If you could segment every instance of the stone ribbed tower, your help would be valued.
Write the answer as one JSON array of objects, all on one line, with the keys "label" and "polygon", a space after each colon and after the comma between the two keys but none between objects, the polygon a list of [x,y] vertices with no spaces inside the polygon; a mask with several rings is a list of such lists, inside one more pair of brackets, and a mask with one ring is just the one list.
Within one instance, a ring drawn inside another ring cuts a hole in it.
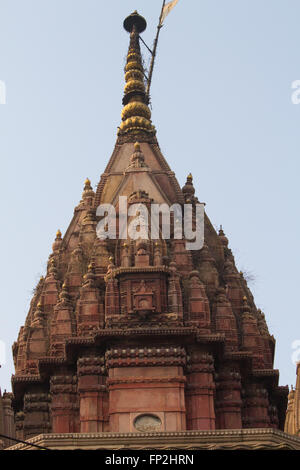
[{"label": "stone ribbed tower", "polygon": [[284,429],[286,433],[298,436],[300,436],[300,362],[297,363],[296,371],[297,377],[295,390],[292,386],[288,398],[288,403],[285,423],[285,427]]},{"label": "stone ribbed tower", "polygon": [[101,240],[96,233],[98,205],[112,203],[119,215],[119,196],[128,196],[128,210],[132,204],[142,203],[150,209],[150,204],[197,204],[192,174],[188,175],[185,185],[181,188],[160,150],[148,105],[138,34],[146,28],[146,21],[135,12],[123,22],[130,35],[130,43],[125,70],[125,83],[122,117],[114,150],[95,192],[87,178],[80,201],[64,237],[58,230],[49,259],[47,271],[36,287],[27,318],[13,347],[16,373],[13,377],[13,384],[17,437],[26,438],[42,433],[168,431],[256,428],[283,428],[288,389],[278,386],[278,371],[273,369],[275,339],[269,333],[263,313],[257,309],[245,278],[238,271],[226,237],[222,230],[217,233],[205,214],[205,243],[201,250],[188,252],[184,240],[175,238],[173,228],[170,239],[119,239]]}]

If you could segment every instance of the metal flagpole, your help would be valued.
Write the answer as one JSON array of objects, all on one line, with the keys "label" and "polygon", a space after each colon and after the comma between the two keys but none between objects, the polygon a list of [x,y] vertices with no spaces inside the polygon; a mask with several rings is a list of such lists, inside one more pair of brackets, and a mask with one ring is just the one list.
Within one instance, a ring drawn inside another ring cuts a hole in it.
[{"label": "metal flagpole", "polygon": [[158,42],[160,30],[161,29],[163,25],[161,23],[163,12],[165,6],[166,0],[163,0],[162,8],[161,11],[159,19],[159,23],[157,27],[157,33],[154,42],[154,43],[151,62],[149,72],[147,86],[146,91],[146,95],[149,99],[150,89],[152,78],[154,65],[156,53]]}]

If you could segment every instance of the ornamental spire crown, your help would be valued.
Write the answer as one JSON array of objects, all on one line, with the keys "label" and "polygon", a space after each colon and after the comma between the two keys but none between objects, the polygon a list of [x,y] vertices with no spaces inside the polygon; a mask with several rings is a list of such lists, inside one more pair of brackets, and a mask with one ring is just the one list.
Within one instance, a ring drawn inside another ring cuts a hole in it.
[{"label": "ornamental spire crown", "polygon": [[149,102],[146,92],[144,80],[145,76],[139,42],[139,34],[146,29],[146,20],[135,11],[124,20],[124,29],[130,33],[130,41],[125,70],[125,83],[123,102],[124,107],[121,115],[122,121],[117,135],[132,134],[133,136],[142,132],[150,135],[154,135],[156,131],[151,121],[151,112],[148,106]]}]

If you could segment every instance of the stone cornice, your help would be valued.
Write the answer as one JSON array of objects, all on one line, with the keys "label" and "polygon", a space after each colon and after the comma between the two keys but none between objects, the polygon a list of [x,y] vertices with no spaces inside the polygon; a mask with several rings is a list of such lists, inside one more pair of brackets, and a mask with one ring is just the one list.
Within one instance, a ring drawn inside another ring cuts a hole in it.
[{"label": "stone cornice", "polygon": [[[71,338],[66,341],[66,346],[74,344],[93,344],[96,339],[105,337],[109,338],[114,337],[135,336],[133,337],[140,336],[190,336],[188,335],[197,336],[197,328],[189,327],[160,328],[143,328],[113,329],[111,328],[98,330],[93,337],[89,338],[85,337],[77,337]],[[213,335],[214,337],[217,335]]]},{"label": "stone cornice", "polygon": [[39,363],[42,364],[59,364],[64,362],[64,358],[60,357],[54,357],[46,356],[48,357],[43,357],[39,359]]},{"label": "stone cornice", "polygon": [[150,385],[155,383],[160,384],[164,383],[168,384],[175,383],[181,383],[185,384],[187,379],[183,376],[166,376],[164,377],[129,377],[125,378],[121,377],[122,378],[107,378],[107,386],[110,387],[114,385],[125,384],[140,384],[141,386],[145,385],[146,387]]},{"label": "stone cornice", "polygon": [[278,386],[276,389],[276,394],[279,396],[286,397],[288,395],[289,389],[288,385],[284,386]]},{"label": "stone cornice", "polygon": [[255,369],[252,371],[252,375],[256,377],[279,377],[279,370],[277,369]]},{"label": "stone cornice", "polygon": [[17,402],[26,392],[27,386],[29,386],[37,384],[41,384],[43,381],[42,377],[39,375],[31,375],[27,374],[29,375],[16,375],[12,376],[12,383],[15,401]]},{"label": "stone cornice", "polygon": [[220,342],[225,342],[225,334],[221,333],[217,333],[207,334],[204,335],[200,333],[197,333],[196,337],[196,341],[199,343],[203,343]]},{"label": "stone cornice", "polygon": [[39,375],[16,375],[12,376],[12,382],[13,384],[25,382],[41,382],[41,376]]},{"label": "stone cornice", "polygon": [[278,385],[279,377],[279,370],[275,369],[253,369],[251,373],[252,377],[255,379],[264,379],[265,383],[270,383],[268,384],[272,387],[276,387]]},{"label": "stone cornice", "polygon": [[123,274],[142,273],[142,274],[147,273],[158,273],[158,272],[170,274],[171,270],[166,266],[163,265],[161,266],[138,267],[131,266],[133,267],[121,267],[113,269],[111,273],[105,276],[104,277],[105,281]]},{"label": "stone cornice", "polygon": [[[134,450],[161,449],[210,450],[279,450],[283,449],[296,450],[300,450],[300,438],[289,435],[283,432],[269,428],[262,428],[258,429],[228,430],[202,431],[164,432],[130,433],[106,433],[42,434],[28,440],[28,443],[32,443],[45,446],[50,449],[58,449],[63,450],[80,449],[89,450],[104,449],[121,450],[129,449]],[[5,450],[31,450],[33,448],[25,444],[18,444]]]},{"label": "stone cornice", "polygon": [[184,366],[186,362],[186,353],[183,347],[169,347],[160,346],[156,347],[132,348],[116,348],[108,349],[106,353],[106,363],[108,368],[118,367],[155,366],[161,365],[164,366]]},{"label": "stone cornice", "polygon": [[244,360],[250,360],[252,357],[252,352],[246,351],[233,351],[225,354],[224,357],[225,360],[239,360],[237,361]]}]

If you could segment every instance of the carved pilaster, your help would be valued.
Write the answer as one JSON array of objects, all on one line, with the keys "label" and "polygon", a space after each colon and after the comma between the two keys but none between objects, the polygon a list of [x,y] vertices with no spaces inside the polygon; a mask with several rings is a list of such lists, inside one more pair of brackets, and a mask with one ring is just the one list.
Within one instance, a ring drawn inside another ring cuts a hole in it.
[{"label": "carved pilaster", "polygon": [[216,381],[216,401],[215,405],[217,421],[217,429],[238,429],[242,428],[242,419],[241,410],[242,406],[241,391],[241,376],[238,370],[233,367],[225,367],[224,369],[217,373],[215,377]]},{"label": "carved pilaster", "polygon": [[243,402],[242,418],[243,428],[261,428],[270,427],[269,404],[268,393],[266,389],[262,385],[254,384],[249,384],[245,386],[242,392]]},{"label": "carved pilaster", "polygon": [[194,350],[189,353],[187,369],[186,401],[187,421],[187,430],[199,430],[204,429],[206,430],[215,429],[214,393],[215,387],[213,376],[214,368],[214,362],[213,357],[209,354]]},{"label": "carved pilaster", "polygon": [[[31,393],[29,392],[24,395],[24,412],[25,416],[23,424],[24,438],[27,439],[36,435],[43,434],[51,432],[51,427],[50,422],[49,411],[50,395],[47,393]],[[22,419],[20,419],[20,426],[18,430],[21,434],[21,423]]]},{"label": "carved pilaster", "polygon": [[278,410],[276,406],[274,405],[270,405],[269,408],[270,426],[271,427],[275,429],[278,429],[279,427],[279,423]]},{"label": "carved pilaster", "polygon": [[72,375],[59,375],[51,377],[50,385],[50,389],[52,400],[51,408],[52,414],[52,424],[54,433],[62,433],[79,432],[79,406],[77,396],[77,377]]},{"label": "carved pilaster", "polygon": [[78,378],[78,389],[80,401],[80,432],[100,432],[108,430],[108,395],[106,387],[106,378],[104,360],[103,356],[80,357],[77,362]]},{"label": "carved pilaster", "polygon": [[[12,400],[13,396],[11,393],[5,392],[4,393],[1,401],[1,391],[0,393],[0,427],[2,434],[4,434],[11,437],[15,437],[15,430],[14,415],[12,407]],[[8,439],[4,439],[4,446],[7,447],[14,444],[14,441]]]},{"label": "carved pilaster", "polygon": [[16,438],[22,440],[24,439],[24,421],[25,415],[23,411],[19,411],[19,412],[15,414],[15,422],[16,434]]}]

